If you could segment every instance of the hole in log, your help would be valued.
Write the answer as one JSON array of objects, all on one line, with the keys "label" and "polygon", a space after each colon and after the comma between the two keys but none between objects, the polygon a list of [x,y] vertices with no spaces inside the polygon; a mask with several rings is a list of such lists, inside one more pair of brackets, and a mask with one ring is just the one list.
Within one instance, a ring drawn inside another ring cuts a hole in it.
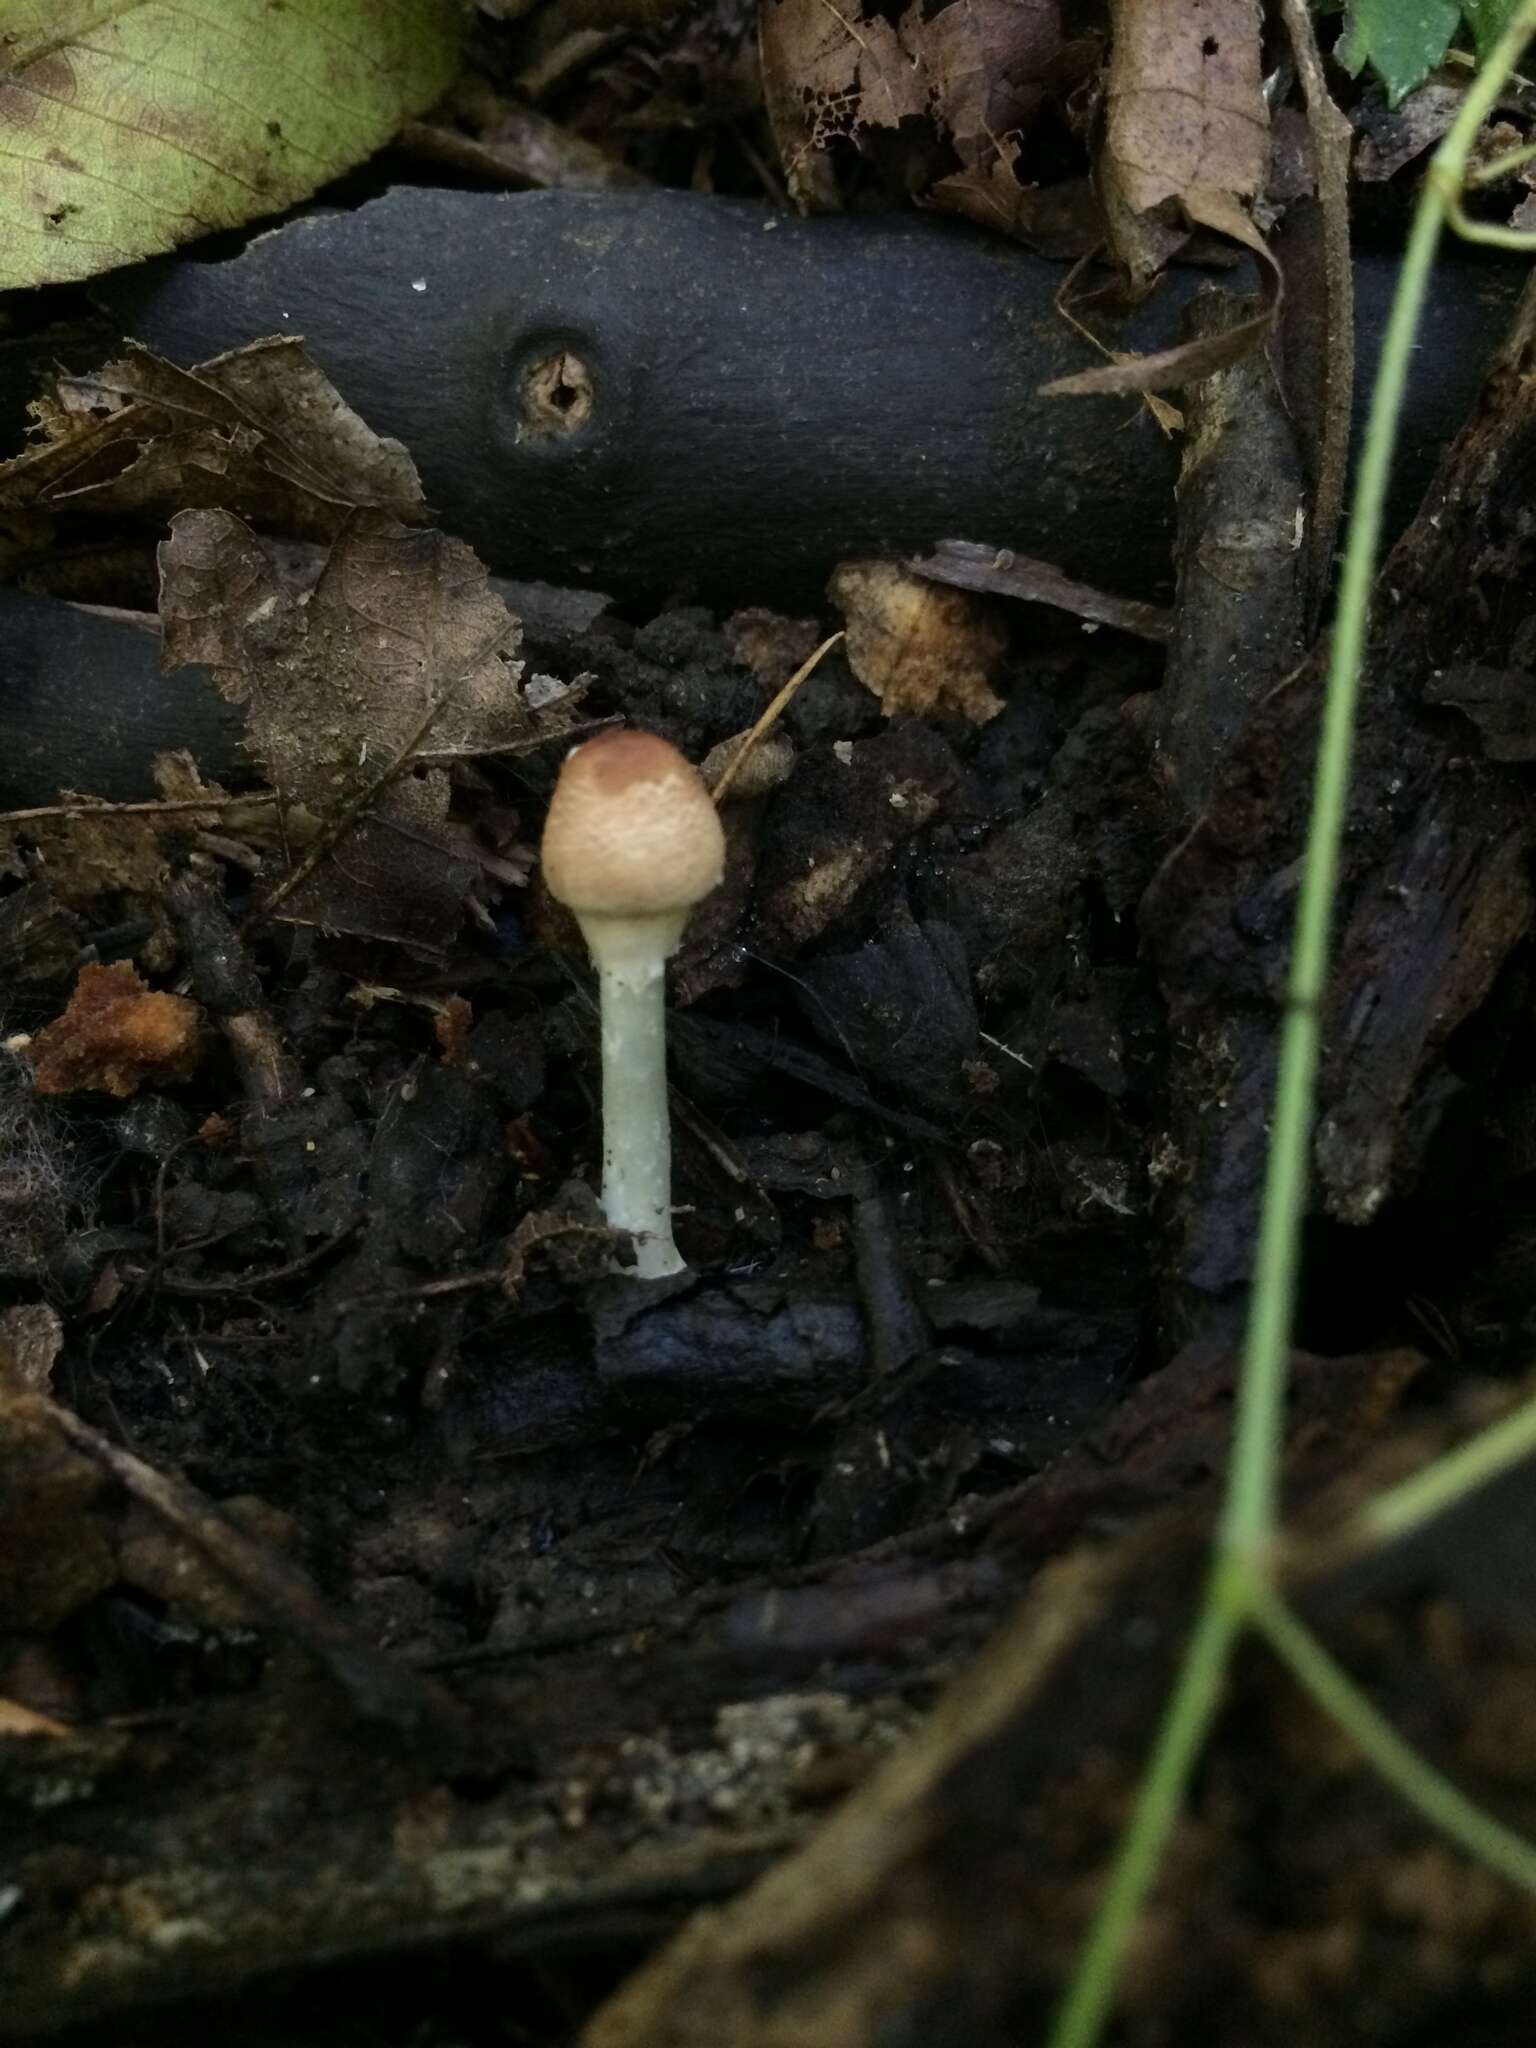
[{"label": "hole in log", "polygon": [[570,436],[585,426],[592,415],[595,397],[593,379],[586,363],[569,349],[559,348],[526,367],[521,374],[520,406],[523,432],[537,436]]}]

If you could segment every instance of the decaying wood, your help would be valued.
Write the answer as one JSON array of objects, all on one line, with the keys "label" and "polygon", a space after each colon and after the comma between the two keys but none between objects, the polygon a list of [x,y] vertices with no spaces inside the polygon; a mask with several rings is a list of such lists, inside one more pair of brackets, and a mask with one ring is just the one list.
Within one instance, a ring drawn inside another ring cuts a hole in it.
[{"label": "decaying wood", "polygon": [[[1457,1024],[1474,1010],[1532,917],[1525,861],[1536,819],[1528,784],[1487,758],[1471,720],[1430,704],[1436,675],[1469,664],[1514,668],[1532,545],[1508,509],[1525,494],[1536,425],[1536,296],[1528,289],[1509,340],[1467,425],[1453,444],[1419,514],[1380,574],[1365,673],[1324,1046],[1315,1160],[1323,1203],[1333,1217],[1361,1225],[1412,1184],[1437,1117],[1437,1058]],[[1268,1130],[1267,1107],[1327,658],[1326,645],[1258,707],[1216,770],[1207,807],[1148,893],[1142,926],[1168,995],[1178,1060],[1172,1084],[1178,1170],[1169,1178],[1175,1327],[1206,1327],[1236,1312],[1247,1281]]]},{"label": "decaying wood", "polygon": [[[739,1917],[696,1924],[681,1951],[697,2001],[638,2033],[633,2014],[657,2010],[651,1977],[593,2039],[873,2044],[867,2022],[906,2005],[916,2022],[951,1998],[988,2045],[998,2013],[1039,1998],[1065,1966],[1188,1609],[1229,1415],[1231,1360],[1192,1354],[1144,1385],[1080,1448],[1012,1493],[780,1584],[711,1589],[588,1635],[468,1653],[442,1671],[477,1739],[454,1768],[420,1745],[365,1737],[343,1692],[279,1658],[256,1690],[131,1725],[0,1744],[1,1882],[12,1908],[0,1922],[0,2036],[21,2038],[198,1993],[226,1990],[305,1963],[494,1937],[500,1954],[601,1951],[619,1920],[659,1932],[696,1904],[720,1900],[816,1829],[828,1804],[878,1766],[878,1774],[799,1862],[769,1881],[781,1932],[741,1975],[740,1928],[765,1926],[750,1898]],[[1316,1482],[1354,1467],[1418,1368],[1411,1355],[1299,1362],[1295,1449]],[[1038,1570],[1027,1607],[907,1748],[921,1707],[978,1649]],[[48,1538],[67,1554],[71,1515],[84,1512],[97,1550],[113,1541],[109,1501],[62,1504]],[[1189,1909],[1213,1894],[1242,1841],[1195,1829],[1214,1860]],[[709,2031],[710,2017],[742,2008],[743,2031]]]},{"label": "decaying wood", "polygon": [[[1060,268],[958,228],[899,216],[793,222],[744,204],[672,193],[493,194],[402,190],[355,213],[308,219],[263,237],[233,261],[151,266],[104,281],[130,331],[190,362],[273,331],[297,334],[373,429],[402,438],[416,458],[439,519],[498,566],[652,597],[687,589],[734,604],[778,595],[814,603],[833,564],[859,554],[920,551],[969,531],[1133,601],[1167,586],[1175,453],[1147,420],[1121,418],[1119,400],[1044,400],[1038,385],[1080,361],[1080,343],[1052,308]],[[7,749],[0,761],[0,808],[54,801],[62,788],[127,799],[149,796],[148,760],[164,746],[187,747],[208,776],[240,772],[239,720],[196,669],[158,677],[153,644],[120,625],[5,592]],[[1397,509],[1409,510],[1445,437],[1460,425],[1519,278],[1519,266],[1461,264],[1433,302],[1405,429]],[[526,383],[550,334],[594,370],[591,415],[533,432]],[[1132,349],[1169,334],[1200,278],[1174,274],[1117,339]],[[1371,349],[1385,315],[1394,264],[1368,256],[1355,267],[1363,345]],[[508,591],[537,653],[539,617]],[[506,301],[488,307],[485,277],[506,278]]]},{"label": "decaying wood", "polygon": [[[810,1841],[723,1912],[700,1915],[593,2018],[582,2040],[599,2048],[874,2048],[893,2039],[997,2047],[1040,2038],[1075,1955],[1201,1578],[1198,1529],[1177,1514],[1159,1518],[1097,1556],[1079,1550],[1044,1569],[1019,1613],[912,1739]],[[1515,2005],[1536,1974],[1530,1947],[1536,1904],[1470,1868],[1393,1799],[1262,1655],[1246,1658],[1123,1985],[1124,2040],[1262,2044],[1358,2041],[1357,2014],[1370,2008],[1373,2040],[1407,2040],[1497,1956]],[[1434,1655],[1433,1589],[1466,1588],[1492,1527],[1529,1531],[1536,1498],[1528,1476],[1410,1551],[1292,1590],[1349,1659],[1362,1658],[1385,1710],[1496,1810],[1528,1829],[1536,1812],[1529,1776],[1499,1760],[1495,1730],[1529,1680],[1530,1641],[1519,1612],[1525,1593],[1506,1584],[1479,1604],[1484,1636]],[[1317,1518],[1335,1525],[1377,1481],[1374,1467],[1333,1491]],[[1440,1430],[1378,1457],[1384,1471],[1442,1448]],[[1483,1699],[1464,1683],[1485,1653],[1497,1675]],[[1265,1911],[1272,1898],[1288,1901],[1283,1930]]]},{"label": "decaying wood", "polygon": [[[1306,514],[1306,488],[1296,434],[1266,353],[1257,350],[1187,390],[1184,402],[1186,428],[1178,493],[1178,598],[1168,663],[1157,701],[1156,726],[1163,764],[1185,813],[1198,814],[1217,778],[1224,749],[1262,697],[1295,666],[1303,650],[1307,557],[1301,546]],[[1229,331],[1253,318],[1253,302],[1211,292],[1191,304],[1186,324],[1197,335]]]}]

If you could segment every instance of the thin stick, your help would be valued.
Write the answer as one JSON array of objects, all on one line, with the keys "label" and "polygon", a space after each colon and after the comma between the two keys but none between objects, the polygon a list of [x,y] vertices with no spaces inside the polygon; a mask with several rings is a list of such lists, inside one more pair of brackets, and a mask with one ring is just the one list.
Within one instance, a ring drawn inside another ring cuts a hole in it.
[{"label": "thin stick", "polygon": [[52,819],[90,818],[95,819],[137,815],[156,815],[237,809],[244,806],[270,805],[278,801],[277,795],[269,790],[243,794],[214,796],[205,798],[170,800],[148,800],[122,803],[88,802],[61,803],[0,813],[0,828]]},{"label": "thin stick", "polygon": [[1310,618],[1315,625],[1325,596],[1346,493],[1355,363],[1354,290],[1349,217],[1349,165],[1353,134],[1351,123],[1331,99],[1308,8],[1302,0],[1281,0],[1281,10],[1303,87],[1315,149],[1323,228],[1326,344],[1323,430],[1312,501]]},{"label": "thin stick", "polygon": [[759,743],[772,729],[800,689],[828,652],[846,637],[841,629],[829,637],[813,652],[776,695],[743,738],[740,745],[716,779],[710,793],[717,805],[723,800]]}]

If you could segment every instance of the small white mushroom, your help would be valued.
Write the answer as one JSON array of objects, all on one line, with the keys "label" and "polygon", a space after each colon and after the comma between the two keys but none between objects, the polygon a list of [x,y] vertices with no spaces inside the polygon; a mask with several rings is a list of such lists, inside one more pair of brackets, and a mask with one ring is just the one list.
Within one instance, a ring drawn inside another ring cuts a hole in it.
[{"label": "small white mushroom", "polygon": [[635,1277],[655,1278],[685,1270],[672,1235],[670,1134],[665,1071],[665,961],[679,946],[690,910],[717,886],[723,873],[724,838],[715,807],[697,771],[666,740],[639,730],[610,730],[574,748],[561,767],[541,842],[543,873],[550,894],[575,914],[599,977],[604,1141],[602,1203],[608,1223],[636,1237]]}]

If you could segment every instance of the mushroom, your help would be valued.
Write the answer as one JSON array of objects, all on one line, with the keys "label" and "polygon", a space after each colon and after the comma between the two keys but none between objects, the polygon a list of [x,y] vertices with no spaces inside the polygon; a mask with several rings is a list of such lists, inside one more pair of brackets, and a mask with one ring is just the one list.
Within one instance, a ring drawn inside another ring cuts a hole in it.
[{"label": "mushroom", "polygon": [[550,894],[575,914],[599,977],[604,1141],[602,1203],[609,1225],[633,1234],[636,1244],[635,1277],[656,1279],[686,1269],[672,1235],[670,1142],[665,1063],[664,963],[681,941],[689,913],[722,879],[725,841],[715,807],[696,769],[670,744],[649,731],[613,729],[575,747],[562,764],[541,841],[543,874]]}]

